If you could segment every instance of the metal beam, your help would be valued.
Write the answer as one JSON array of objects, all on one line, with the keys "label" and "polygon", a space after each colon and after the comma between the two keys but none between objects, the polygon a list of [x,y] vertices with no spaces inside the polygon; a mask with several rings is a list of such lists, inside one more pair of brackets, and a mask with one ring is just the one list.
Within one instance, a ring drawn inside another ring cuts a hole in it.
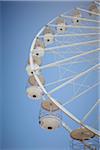
[{"label": "metal beam", "polygon": [[84,71],[77,75],[73,78],[67,81],[53,89],[48,93],[51,94],[57,91],[63,87],[76,80],[85,75],[91,71],[96,70],[94,69],[98,68],[99,65],[100,67],[100,63],[98,64],[97,64],[94,66]]},{"label": "metal beam", "polygon": [[[57,37],[73,37],[76,36],[74,37],[78,36],[80,37],[81,36],[88,36],[86,37],[90,36],[94,36],[95,34],[95,36],[100,35],[99,31],[98,33],[76,33],[72,34],[74,33],[68,34],[55,34],[52,36]],[[42,38],[44,38],[44,35],[40,35],[39,37]]]},{"label": "metal beam", "polygon": [[70,134],[72,131],[72,129],[63,121],[62,120],[62,125]]},{"label": "metal beam", "polygon": [[94,110],[96,106],[100,103],[100,99],[99,98],[96,102],[88,112],[83,118],[82,121],[83,122],[89,117]]},{"label": "metal beam", "polygon": [[84,12],[93,14],[94,15],[100,16],[100,14],[95,12],[90,11],[85,9],[80,8],[76,8],[79,10]]},{"label": "metal beam", "polygon": [[61,45],[48,48],[45,48],[45,51],[53,51],[57,49],[64,48],[77,46],[81,46],[95,43],[99,43],[100,41],[100,40],[90,40],[92,41],[80,42],[76,43],[66,44]]},{"label": "metal beam", "polygon": [[[87,125],[86,125],[79,120],[76,116],[71,113],[66,109],[58,102],[49,94],[48,93],[43,86],[40,81],[37,75],[36,76],[36,72],[34,70],[34,65],[32,65],[33,64],[33,60],[31,63],[32,71],[33,69],[33,72],[34,76],[41,89],[42,89],[45,95],[47,95],[50,100],[55,103],[55,106],[56,104],[59,108],[61,110],[69,117],[77,123],[84,127],[88,129],[94,133],[98,136],[100,136],[100,135],[99,131]],[[31,53],[30,52],[30,56],[31,57],[32,57]],[[30,60],[30,61],[33,59],[30,58]]]},{"label": "metal beam", "polygon": [[67,105],[68,104],[69,104],[75,100],[77,100],[77,98],[78,98],[89,91],[95,87],[100,84],[100,82],[97,82],[97,83],[92,86],[91,86],[77,95],[73,97],[69,100],[64,103],[63,106]]},{"label": "metal beam", "polygon": [[60,15],[65,18],[75,19],[79,19],[79,20],[91,22],[100,23],[100,21],[95,20],[87,18],[77,17],[64,15]]},{"label": "metal beam", "polygon": [[51,63],[41,66],[40,65],[40,69],[44,69],[57,66],[60,65],[61,65],[70,61],[77,58],[90,54],[100,51],[100,48],[97,48],[97,49],[89,51],[82,53],[79,54],[65,59]]}]

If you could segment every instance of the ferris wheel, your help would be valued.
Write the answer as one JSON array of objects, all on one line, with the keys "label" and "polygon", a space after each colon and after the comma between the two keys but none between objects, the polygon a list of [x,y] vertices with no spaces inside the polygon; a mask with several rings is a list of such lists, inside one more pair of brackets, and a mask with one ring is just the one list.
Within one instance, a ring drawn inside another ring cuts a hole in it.
[{"label": "ferris wheel", "polygon": [[[85,143],[85,141],[90,139],[94,137],[99,137],[100,133],[98,124],[99,120],[99,115],[96,115],[99,107],[100,101],[98,91],[100,82],[99,77],[100,66],[99,59],[99,54],[100,50],[99,46],[100,38],[99,40],[100,32],[100,13],[99,6],[100,8],[99,0],[91,3],[88,9],[82,8],[75,8],[72,10],[63,13],[54,18],[41,29],[35,37],[32,43],[30,50],[28,63],[26,67],[26,70],[29,77],[28,80],[28,86],[26,90],[27,96],[32,100],[41,100],[41,106],[40,110],[39,123],[41,127],[46,129],[52,131],[62,126],[67,130],[72,138],[73,139],[83,142],[85,146],[89,149],[96,149]],[[64,121],[62,113],[70,120],[76,123],[79,127],[77,129],[71,126],[69,122]],[[79,117],[77,114],[80,110]],[[94,120],[93,122],[92,116]]]}]

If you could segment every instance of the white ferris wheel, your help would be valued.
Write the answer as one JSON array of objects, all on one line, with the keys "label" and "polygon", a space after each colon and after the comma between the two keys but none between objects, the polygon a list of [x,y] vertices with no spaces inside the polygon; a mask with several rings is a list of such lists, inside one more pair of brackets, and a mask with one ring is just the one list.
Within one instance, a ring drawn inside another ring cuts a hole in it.
[{"label": "white ferris wheel", "polygon": [[[32,43],[30,50],[28,63],[26,67],[26,70],[29,77],[28,80],[28,86],[26,90],[27,96],[32,100],[41,100],[41,106],[40,110],[39,123],[41,127],[46,129],[52,131],[62,126],[68,131],[72,139],[82,142],[87,149],[96,150],[95,145],[94,148],[91,144],[87,144],[86,141],[91,139],[94,137],[100,137],[99,125],[100,119],[98,114],[100,101],[99,94],[99,84],[100,86],[99,74],[100,68],[99,57],[100,47],[99,49],[100,35],[100,11],[99,9],[100,5],[99,1],[91,2],[88,9],[82,8],[75,8],[69,12],[65,12],[61,14],[54,18],[41,29],[35,37]],[[70,125],[70,121],[77,124],[78,128]],[[67,122],[63,119],[63,115],[69,119],[69,122]]]}]

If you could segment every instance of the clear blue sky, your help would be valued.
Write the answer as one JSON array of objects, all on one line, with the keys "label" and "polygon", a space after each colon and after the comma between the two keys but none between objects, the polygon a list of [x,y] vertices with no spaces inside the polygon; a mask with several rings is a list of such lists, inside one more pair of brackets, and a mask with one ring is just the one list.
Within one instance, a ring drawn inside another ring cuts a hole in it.
[{"label": "clear blue sky", "polygon": [[[26,66],[29,53],[29,49],[32,41],[36,34],[40,29],[44,25],[48,23],[48,21],[61,13],[69,10],[77,6],[81,6],[83,7],[87,6],[88,2],[84,2],[78,1],[79,2],[72,1],[70,2],[4,2],[0,3],[0,16],[2,10],[2,19],[0,22],[0,34],[2,31],[2,40],[3,48],[1,48],[1,39],[0,41],[0,66],[2,73],[2,86],[3,92],[2,99],[0,93],[0,106],[2,106],[2,118],[0,117],[0,145],[2,145],[2,148],[11,150],[12,149],[43,150],[68,150],[69,143],[68,139],[68,135],[63,128],[58,129],[54,132],[47,132],[43,130],[39,127],[38,120],[40,102],[34,102],[29,101],[26,95],[25,89],[27,84],[27,75],[25,71],[25,66]],[[1,84],[1,73],[0,75],[0,86]],[[2,30],[1,27],[1,21],[2,23]],[[2,68],[1,65],[1,59],[2,61]],[[96,97],[96,94],[93,96]],[[2,139],[1,137],[2,132]],[[1,38],[1,33],[0,37]]]}]

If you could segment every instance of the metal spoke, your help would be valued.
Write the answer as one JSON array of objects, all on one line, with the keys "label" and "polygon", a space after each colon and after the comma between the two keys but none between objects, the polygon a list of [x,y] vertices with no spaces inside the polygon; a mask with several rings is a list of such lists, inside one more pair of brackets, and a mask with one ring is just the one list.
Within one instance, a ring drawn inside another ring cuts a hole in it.
[{"label": "metal spoke", "polygon": [[62,125],[70,134],[72,131],[72,129],[63,121],[62,120]]},{"label": "metal spoke", "polygon": [[[49,99],[50,97],[50,100],[56,104],[59,108],[60,109],[68,116],[77,123],[84,127],[88,129],[97,135],[100,136],[100,132],[99,134],[98,130],[95,129],[87,125],[86,125],[83,123],[74,115],[66,109],[58,102],[53,98],[52,97],[45,89],[41,83],[35,72],[33,71],[35,79],[36,79],[39,85],[43,91],[48,97]],[[35,66],[32,66],[32,70],[33,68]],[[31,59],[30,58],[30,60],[31,60]]]},{"label": "metal spoke", "polygon": [[84,122],[91,114],[94,110],[97,105],[100,104],[100,100],[99,98],[96,102],[88,112],[89,113],[85,113],[87,114],[83,117],[82,122]]},{"label": "metal spoke", "polygon": [[82,53],[81,53],[78,55],[73,56],[62,60],[58,61],[48,64],[41,66],[40,65],[40,69],[44,69],[56,66],[66,63],[72,60],[80,57],[83,56],[94,53],[100,51],[100,48],[93,50]]},{"label": "metal spoke", "polygon": [[[100,23],[100,21],[95,20],[87,18],[83,18],[79,17],[80,18],[76,18],[83,21],[91,22]],[[75,19],[75,17],[71,16],[64,15],[60,15],[65,18]]]},{"label": "metal spoke", "polygon": [[93,12],[85,9],[80,8],[76,8],[79,10],[84,12],[94,14],[92,15],[100,16],[100,14],[98,13]]},{"label": "metal spoke", "polygon": [[[100,35],[100,33],[98,32],[96,33],[79,33],[75,34],[77,33],[65,34],[55,34],[52,36],[57,37],[83,37],[88,36],[86,37],[91,36],[93,36]],[[41,35],[38,37],[43,38],[44,38],[44,35]]]},{"label": "metal spoke", "polygon": [[[100,27],[94,26],[88,26],[76,25],[63,25],[64,27],[71,28],[77,28],[81,29],[79,28],[85,29],[96,30],[100,30]],[[49,24],[49,26],[53,27],[57,27],[57,25],[55,24]]]},{"label": "metal spoke", "polygon": [[100,64],[96,64],[96,65],[82,72],[74,77],[74,78],[67,81],[59,86],[58,86],[50,91],[49,94],[51,94],[57,91],[68,84],[76,80],[85,75],[91,71],[96,70],[94,69],[98,68],[99,65],[100,67]]},{"label": "metal spoke", "polygon": [[93,41],[81,42],[77,43],[65,44],[61,45],[48,48],[45,49],[45,51],[52,51],[50,50],[54,51],[56,49],[64,48],[77,46],[81,46],[95,43],[99,43],[100,41],[100,40],[91,40]]},{"label": "metal spoke", "polygon": [[46,84],[45,87],[46,87],[56,84],[60,82],[62,82],[71,78],[75,76],[73,75],[69,77],[68,77],[58,80],[51,82]]},{"label": "metal spoke", "polygon": [[97,83],[92,86],[91,86],[77,95],[73,97],[69,100],[68,100],[62,105],[64,106],[68,104],[69,104],[75,100],[78,100],[79,97],[91,90],[100,84],[100,81],[97,82]]},{"label": "metal spoke", "polygon": [[[82,80],[82,84],[87,80],[88,76],[88,75]],[[81,86],[77,89],[76,94],[79,93],[79,92],[81,88]]]}]

